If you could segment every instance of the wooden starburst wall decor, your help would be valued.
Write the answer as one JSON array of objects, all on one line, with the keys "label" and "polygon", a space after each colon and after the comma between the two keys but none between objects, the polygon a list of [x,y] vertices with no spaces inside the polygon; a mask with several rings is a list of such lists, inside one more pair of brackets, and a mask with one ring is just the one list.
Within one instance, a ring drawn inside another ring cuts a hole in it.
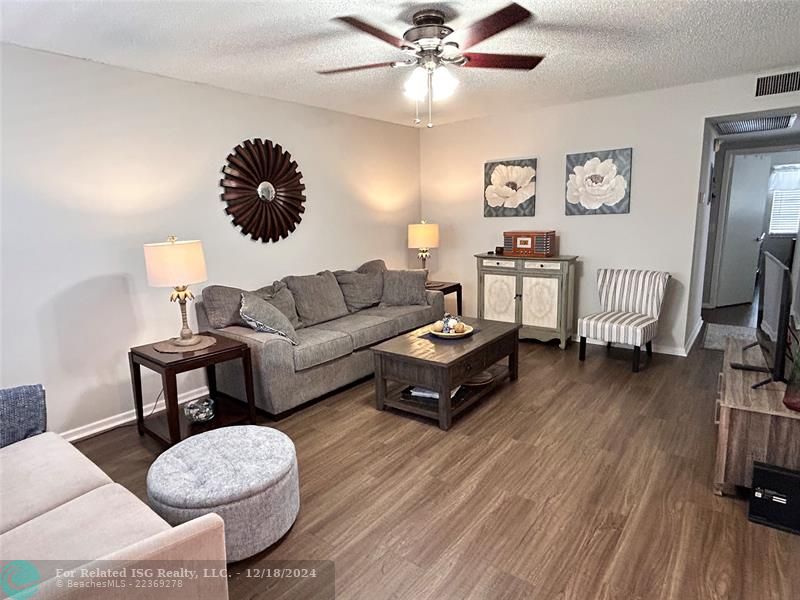
[{"label": "wooden starburst wall decor", "polygon": [[305,211],[305,185],[301,183],[302,175],[291,155],[278,144],[258,139],[243,141],[232,151],[222,169],[223,177],[219,182],[222,189],[221,200],[226,203],[225,213],[232,216],[233,225],[239,227],[243,235],[248,235],[254,240],[277,242],[295,230]]}]

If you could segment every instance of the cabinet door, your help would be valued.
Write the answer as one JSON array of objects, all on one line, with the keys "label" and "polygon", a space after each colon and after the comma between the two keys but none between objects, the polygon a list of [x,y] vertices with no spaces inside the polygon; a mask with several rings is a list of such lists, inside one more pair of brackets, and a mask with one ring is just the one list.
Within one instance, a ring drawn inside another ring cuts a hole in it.
[{"label": "cabinet door", "polygon": [[558,329],[559,325],[560,289],[560,278],[556,277],[529,275],[522,276],[522,324],[543,329]]},{"label": "cabinet door", "polygon": [[484,290],[483,307],[483,319],[511,322],[516,322],[516,275],[506,275],[485,273],[483,277]]}]

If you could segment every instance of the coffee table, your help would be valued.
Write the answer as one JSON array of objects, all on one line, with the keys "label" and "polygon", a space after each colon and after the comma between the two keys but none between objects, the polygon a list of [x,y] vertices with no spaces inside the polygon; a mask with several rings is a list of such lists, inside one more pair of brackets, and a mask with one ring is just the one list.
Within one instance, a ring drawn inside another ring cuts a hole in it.
[{"label": "coffee table", "polygon": [[[381,410],[389,407],[438,420],[439,427],[444,430],[450,429],[453,418],[490,393],[507,379],[514,381],[518,378],[518,340],[519,324],[477,319],[463,319],[475,328],[473,335],[458,339],[442,339],[431,335],[429,325],[391,339],[372,347],[375,367],[376,409]],[[409,399],[401,393],[405,385],[425,387],[438,393],[438,400]],[[451,391],[485,370],[489,370],[495,377],[490,383],[477,387],[462,388],[451,400]],[[389,381],[401,384],[390,389]],[[497,363],[508,358],[507,366]]]}]

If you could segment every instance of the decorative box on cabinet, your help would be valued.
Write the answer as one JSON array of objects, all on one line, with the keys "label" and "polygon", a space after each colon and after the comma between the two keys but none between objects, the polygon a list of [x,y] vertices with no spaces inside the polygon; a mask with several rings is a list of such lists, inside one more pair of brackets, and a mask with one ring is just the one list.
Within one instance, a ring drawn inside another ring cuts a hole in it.
[{"label": "decorative box on cabinet", "polygon": [[545,341],[558,339],[563,350],[572,333],[574,319],[575,269],[578,256],[560,256],[548,258],[526,258],[487,254],[477,254],[478,284],[478,318],[521,323],[520,337]]}]

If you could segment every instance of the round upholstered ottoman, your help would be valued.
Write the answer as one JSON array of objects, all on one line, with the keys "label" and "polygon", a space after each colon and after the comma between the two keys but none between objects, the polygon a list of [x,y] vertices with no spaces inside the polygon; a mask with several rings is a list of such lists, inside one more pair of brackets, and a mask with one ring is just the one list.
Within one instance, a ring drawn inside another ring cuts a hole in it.
[{"label": "round upholstered ottoman", "polygon": [[277,430],[258,426],[232,426],[218,429],[192,436],[163,452],[150,467],[147,477],[147,491],[150,506],[170,524],[177,525],[212,511],[224,519],[227,560],[233,562],[252,556],[279,540],[291,527],[299,511],[299,488],[297,463],[294,445],[289,437]]}]

